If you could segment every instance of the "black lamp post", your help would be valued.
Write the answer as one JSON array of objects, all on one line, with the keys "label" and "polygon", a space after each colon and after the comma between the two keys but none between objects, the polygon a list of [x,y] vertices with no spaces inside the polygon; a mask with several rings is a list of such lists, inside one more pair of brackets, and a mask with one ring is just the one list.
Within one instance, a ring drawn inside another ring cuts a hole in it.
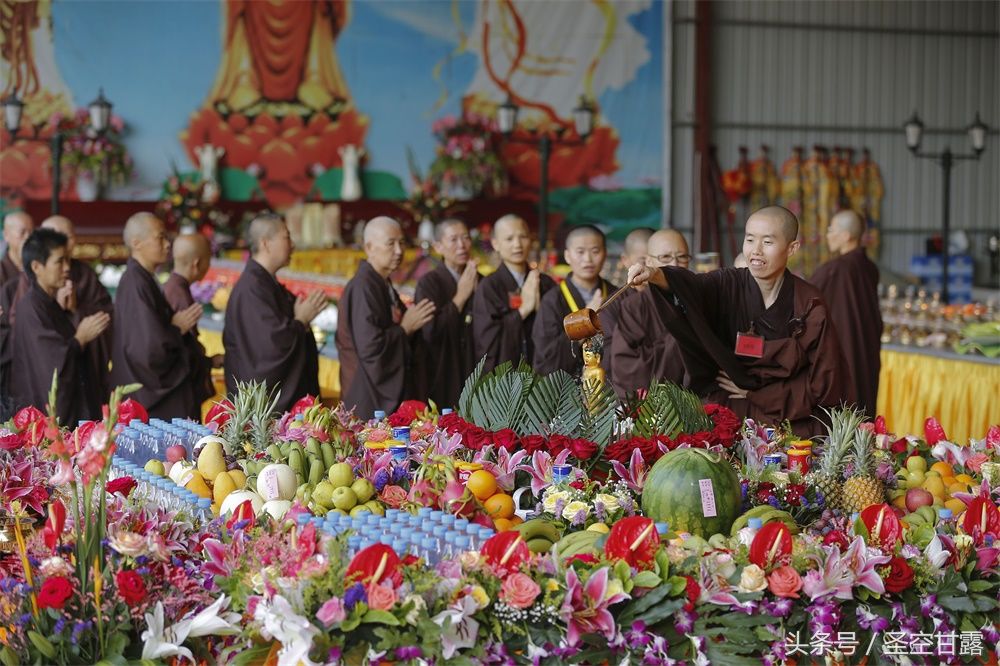
[{"label": "black lamp post", "polygon": [[17,96],[16,91],[13,91],[0,102],[0,106],[2,106],[5,127],[9,134],[12,141],[18,132],[23,111],[24,104]]},{"label": "black lamp post", "polygon": [[[52,166],[52,182],[51,215],[58,214],[61,185],[61,164],[64,135],[57,129],[51,140]],[[88,105],[90,130],[97,136],[103,135],[109,124],[113,104],[103,96],[103,89],[99,89],[99,96]]]},{"label": "black lamp post", "polygon": [[547,240],[548,173],[553,142],[560,145],[582,145],[593,130],[595,112],[593,107],[582,95],[579,106],[572,110],[576,133],[579,138],[571,140],[562,138],[564,130],[560,129],[553,132],[545,132],[539,133],[532,129],[530,138],[521,138],[511,137],[516,125],[519,108],[508,95],[507,100],[498,108],[497,119],[500,130],[507,140],[517,143],[524,143],[539,146],[541,172],[540,173],[538,214],[539,220],[539,245],[544,254]]},{"label": "black lamp post", "polygon": [[933,160],[939,164],[943,170],[943,213],[942,230],[943,234],[942,251],[943,274],[942,272],[942,299],[945,304],[949,304],[949,263],[950,255],[949,248],[950,226],[950,192],[951,170],[957,160],[978,160],[984,149],[986,136],[988,129],[977,113],[974,122],[966,129],[973,149],[972,154],[954,154],[947,145],[943,152],[937,153],[919,152],[924,127],[916,112],[912,116],[905,124],[904,128],[907,146],[915,156]]}]

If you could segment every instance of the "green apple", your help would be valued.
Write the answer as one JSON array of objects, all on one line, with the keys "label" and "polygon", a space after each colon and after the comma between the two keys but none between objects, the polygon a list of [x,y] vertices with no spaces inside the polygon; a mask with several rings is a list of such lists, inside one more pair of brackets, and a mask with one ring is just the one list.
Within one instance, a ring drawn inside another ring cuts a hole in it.
[{"label": "green apple", "polygon": [[151,459],[145,464],[144,469],[146,472],[160,476],[165,476],[165,471],[164,464],[160,461],[155,459]]},{"label": "green apple", "polygon": [[920,486],[924,482],[925,478],[925,473],[918,471],[913,471],[907,473],[907,481],[910,488]]},{"label": "green apple", "polygon": [[384,508],[380,502],[376,500],[369,500],[362,505],[368,507],[373,514],[380,516],[384,516],[385,514]]},{"label": "green apple", "polygon": [[372,513],[369,507],[365,505],[361,504],[356,506],[351,510],[349,515],[352,517],[356,517],[360,515],[368,513],[368,514]]},{"label": "green apple", "polygon": [[327,509],[334,508],[333,495],[335,488],[330,482],[325,480],[318,483],[312,494],[312,500]]},{"label": "green apple", "polygon": [[345,511],[349,511],[357,505],[358,501],[356,493],[349,487],[338,487],[333,490],[332,495],[332,499],[334,507]]},{"label": "green apple", "polygon": [[910,456],[906,461],[906,467],[908,471],[915,472],[917,471],[926,473],[928,468],[926,460],[919,456]]},{"label": "green apple", "polygon": [[330,482],[335,488],[350,487],[355,479],[353,468],[349,463],[337,463],[330,467],[328,474],[328,478]]},{"label": "green apple", "polygon": [[334,508],[329,511],[329,513],[345,516],[347,516],[350,514],[346,511],[338,508]]},{"label": "green apple", "polygon": [[351,488],[357,496],[360,503],[364,503],[370,500],[375,494],[375,489],[372,483],[366,479],[356,479],[351,485]]}]

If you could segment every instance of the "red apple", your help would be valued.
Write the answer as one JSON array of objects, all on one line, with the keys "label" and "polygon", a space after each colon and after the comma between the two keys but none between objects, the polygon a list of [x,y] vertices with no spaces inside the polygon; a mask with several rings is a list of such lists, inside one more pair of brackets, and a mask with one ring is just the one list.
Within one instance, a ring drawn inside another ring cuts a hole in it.
[{"label": "red apple", "polygon": [[912,488],[907,491],[906,496],[905,503],[908,511],[913,512],[923,506],[929,506],[934,504],[934,496],[928,491],[922,488]]},{"label": "red apple", "polygon": [[166,453],[166,460],[169,462],[175,462],[186,459],[187,452],[184,446],[179,444],[175,444],[167,448]]}]

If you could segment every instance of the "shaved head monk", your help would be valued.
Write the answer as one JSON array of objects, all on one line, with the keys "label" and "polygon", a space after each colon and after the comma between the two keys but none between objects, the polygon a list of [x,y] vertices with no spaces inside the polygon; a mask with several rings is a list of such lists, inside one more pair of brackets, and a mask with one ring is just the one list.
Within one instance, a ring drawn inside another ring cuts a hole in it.
[{"label": "shaved head monk", "polygon": [[429,396],[439,407],[454,406],[457,402],[465,381],[475,366],[472,332],[472,297],[478,281],[478,264],[471,257],[472,240],[466,225],[461,220],[451,219],[440,222],[435,228],[434,250],[441,258],[439,265],[420,279],[416,287],[415,298],[417,302],[427,299],[435,304],[434,317],[421,330],[421,349],[426,351],[425,366],[418,370],[416,395]]},{"label": "shaved head monk", "polygon": [[54,373],[58,382],[56,410],[60,424],[73,429],[79,421],[100,418],[101,403],[107,398],[94,390],[95,379],[85,349],[110,325],[111,317],[104,311],[85,316],[78,325],[71,322],[69,315],[57,301],[56,295],[64,286],[69,276],[68,239],[59,232],[49,229],[39,229],[31,234],[23,246],[22,256],[31,286],[19,303],[13,338],[14,356],[13,366],[15,380],[13,384],[17,409],[32,405],[44,411]]},{"label": "shaved head monk", "polygon": [[276,409],[280,412],[288,411],[297,400],[308,394],[319,397],[318,352],[310,324],[327,305],[325,293],[318,289],[306,296],[295,296],[276,279],[277,272],[289,264],[294,246],[284,219],[278,214],[266,213],[255,218],[249,226],[247,239],[251,255],[231,294],[226,309],[223,337],[225,352],[224,364],[227,390],[230,395],[236,394],[237,382],[259,381],[279,394]]},{"label": "shaved head monk", "polygon": [[[207,238],[199,233],[180,235],[174,240],[172,249],[173,261],[173,270],[163,288],[164,295],[175,313],[185,310],[196,304],[191,292],[191,285],[202,280],[207,273],[211,262],[211,247]],[[198,367],[196,385],[196,399],[199,405],[216,394],[214,383],[211,376],[212,369],[222,367],[224,357],[220,354],[211,358],[207,358],[204,346],[200,343],[198,326],[194,326],[185,336],[185,341],[189,348],[192,358]]]},{"label": "shaved head monk", "polygon": [[165,419],[176,417],[200,418],[200,408],[195,398],[194,377],[196,366],[184,341],[184,335],[193,329],[201,315],[201,307],[197,304],[176,314],[168,304],[155,277],[157,267],[166,263],[169,257],[170,243],[161,220],[151,213],[141,212],[131,216],[126,223],[123,236],[130,257],[115,294],[115,318],[119,325],[114,326],[111,381],[115,385],[138,383],[143,385],[134,395],[135,399],[145,406],[150,416]]},{"label": "shaved head monk", "polygon": [[367,258],[360,263],[356,274],[348,283],[339,304],[336,340],[340,361],[340,374],[343,403],[362,419],[369,419],[375,410],[394,411],[410,391],[414,390],[412,336],[431,321],[436,309],[434,303],[426,298],[407,309],[392,285],[389,277],[401,264],[404,255],[405,237],[397,220],[384,216],[371,219],[364,229],[364,250]]},{"label": "shaved head monk", "polygon": [[880,365],[880,346],[882,322],[877,290],[879,279],[879,269],[867,256],[861,243],[865,227],[863,219],[853,210],[843,210],[834,215],[828,228],[827,243],[834,258],[819,267],[810,280],[822,292],[830,313],[836,324],[839,341],[843,351],[859,406],[872,418],[876,416]]},{"label": "shaved head monk", "polygon": [[[687,383],[686,369],[677,342],[664,325],[657,313],[657,302],[649,290],[631,292],[622,304],[617,329],[611,347],[612,381],[618,394],[623,397],[640,389],[647,389],[654,381],[669,381],[684,387]],[[688,269],[691,259],[686,238],[675,230],[665,229],[656,232],[648,239],[646,265],[655,268],[667,266]]]},{"label": "shaved head monk", "polygon": [[[533,365],[537,373],[545,375],[561,369],[573,376],[579,375],[583,367],[581,344],[568,338],[563,327],[563,319],[569,314],[583,308],[596,309],[618,288],[600,277],[607,254],[605,236],[597,227],[582,224],[573,228],[566,237],[564,259],[572,271],[558,288],[549,290],[542,298],[533,327],[532,335],[535,353]],[[599,314],[606,350],[611,342],[617,322],[617,312],[612,312],[610,307]],[[606,353],[601,356],[606,368]]]},{"label": "shaved head monk", "polygon": [[[73,325],[77,326],[86,317],[102,311],[113,317],[114,307],[111,297],[106,288],[102,285],[96,272],[86,263],[72,257],[76,242],[75,226],[67,217],[56,215],[45,219],[39,227],[56,231],[67,237],[67,254],[70,264],[69,280],[57,293],[57,301],[68,314]],[[113,321],[86,349],[98,386],[99,394],[105,398],[109,395],[111,390],[109,365],[113,340]]]},{"label": "shaved head monk", "polygon": [[691,381],[691,387],[706,400],[730,406],[740,417],[749,417],[761,423],[778,424],[788,418],[796,434],[809,437],[823,432],[822,410],[854,400],[833,326],[821,294],[815,287],[791,274],[785,266],[798,247],[798,221],[789,210],[771,205],[752,214],[746,223],[743,252],[749,262],[749,269],[723,269],[695,275],[677,267],[652,268],[635,264],[630,270],[630,284],[651,284],[658,314],[679,343]]},{"label": "shaved head monk", "polygon": [[526,222],[516,215],[504,215],[493,225],[490,242],[502,261],[495,272],[480,281],[475,293],[473,309],[473,324],[476,359],[486,358],[484,368],[486,372],[507,361],[517,365],[522,357],[532,364],[534,357],[532,330],[541,298],[555,285],[551,278],[530,267],[529,261],[532,239]]},{"label": "shaved head monk", "polygon": [[9,281],[18,277],[24,269],[21,257],[21,249],[24,243],[35,227],[31,216],[23,211],[9,213],[4,217],[3,234],[6,250],[0,262],[0,287]]}]

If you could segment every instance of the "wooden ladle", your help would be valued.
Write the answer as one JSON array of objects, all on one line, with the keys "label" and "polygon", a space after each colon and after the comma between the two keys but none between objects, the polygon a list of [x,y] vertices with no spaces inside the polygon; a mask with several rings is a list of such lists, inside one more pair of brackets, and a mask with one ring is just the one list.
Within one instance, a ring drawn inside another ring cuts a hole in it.
[{"label": "wooden ladle", "polygon": [[563,323],[564,329],[570,340],[578,341],[592,337],[602,332],[601,324],[598,315],[601,311],[628,289],[630,285],[626,285],[620,288],[605,301],[600,306],[596,311],[590,308],[583,308],[565,316]]}]

